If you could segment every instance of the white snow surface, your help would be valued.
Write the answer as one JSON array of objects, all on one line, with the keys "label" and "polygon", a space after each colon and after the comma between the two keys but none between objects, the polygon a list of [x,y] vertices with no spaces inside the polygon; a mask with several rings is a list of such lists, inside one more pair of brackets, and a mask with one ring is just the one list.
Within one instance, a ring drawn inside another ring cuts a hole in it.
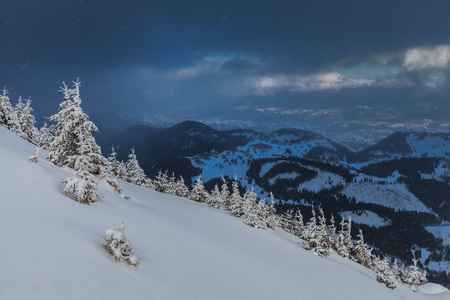
[{"label": "white snow surface", "polygon": [[352,222],[358,223],[359,224],[363,224],[374,227],[379,227],[386,226],[391,224],[391,220],[386,220],[375,213],[370,211],[364,210],[362,211],[355,212],[351,211],[347,211],[341,212],[339,214],[346,217],[351,217]]},{"label": "white snow surface", "polygon": [[443,240],[443,244],[446,245],[450,246],[450,224],[446,224],[448,225],[438,226],[431,226],[425,227],[425,229],[438,238],[442,238]]},{"label": "white snow surface", "polygon": [[311,191],[318,192],[322,190],[327,188],[331,188],[340,184],[345,184],[345,180],[340,176],[336,174],[329,172],[325,172],[315,168],[310,168],[317,171],[319,174],[312,179],[299,185],[297,188],[300,191],[304,189]]},{"label": "white snow surface", "polygon": [[[124,191],[131,199],[126,200],[112,191],[103,181],[100,185],[105,198],[89,206],[75,202],[72,197],[63,196],[61,180],[73,174],[69,170],[59,169],[42,158],[36,165],[26,159],[35,152],[35,147],[0,126],[0,172],[1,207],[0,212],[2,244],[0,248],[0,294],[3,299],[267,299],[450,299],[450,293],[432,284],[430,289],[435,294],[413,293],[403,284],[393,291],[378,283],[373,272],[335,254],[323,259],[298,245],[299,239],[280,230],[260,230],[247,226],[240,220],[226,213],[189,200],[162,194],[140,187],[120,182]],[[123,220],[125,224],[125,236],[130,242],[134,253],[141,258],[141,263],[136,267],[114,261],[103,247],[100,235],[110,228],[118,228]]]},{"label": "white snow surface", "polygon": [[272,186],[277,180],[286,179],[294,179],[299,176],[300,176],[300,174],[296,172],[286,172],[277,175],[269,179],[269,182]]},{"label": "white snow surface", "polygon": [[406,139],[412,150],[411,156],[418,157],[425,155],[433,157],[443,157],[450,158],[450,141],[438,136],[433,136],[428,135],[423,138],[421,138],[419,134],[412,134],[408,135]]},{"label": "white snow surface", "polygon": [[432,213],[431,209],[426,206],[408,190],[405,184],[388,184],[366,183],[350,183],[344,188],[343,193],[349,197],[355,197],[357,202],[372,203],[392,208],[396,210],[424,212]]}]

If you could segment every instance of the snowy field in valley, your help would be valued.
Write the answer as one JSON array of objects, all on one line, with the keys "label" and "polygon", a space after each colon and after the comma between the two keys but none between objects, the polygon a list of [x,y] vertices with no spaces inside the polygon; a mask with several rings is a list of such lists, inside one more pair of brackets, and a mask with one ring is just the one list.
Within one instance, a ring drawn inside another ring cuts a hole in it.
[{"label": "snowy field in valley", "polygon": [[450,223],[449,225],[439,226],[430,226],[426,227],[426,230],[433,234],[435,236],[443,239],[443,244],[446,245],[450,246]]},{"label": "snowy field in valley", "polygon": [[[72,197],[63,196],[61,180],[72,175],[71,171],[58,168],[41,158],[37,165],[27,161],[36,148],[0,126],[0,172],[1,208],[0,212],[2,244],[0,252],[0,294],[3,299],[268,299],[450,299],[450,293],[439,285],[429,284],[421,288],[423,292],[413,293],[406,285],[398,284],[397,290],[391,290],[376,281],[374,272],[334,254],[325,259],[305,250],[298,243],[299,239],[281,230],[261,230],[252,228],[223,211],[212,209],[205,205],[120,182],[129,201],[113,192],[105,182],[99,185],[105,197],[89,206],[77,203]],[[102,246],[101,234],[111,228],[118,228],[123,220],[125,224],[125,235],[131,243],[134,253],[141,258],[141,263],[135,267],[114,261]]]},{"label": "snowy field in valley", "polygon": [[344,187],[343,193],[348,197],[355,197],[357,202],[363,202],[377,204],[397,210],[424,212],[432,213],[430,209],[427,207],[408,190],[405,184],[388,184],[366,183],[351,183]]},{"label": "snowy field in valley", "polygon": [[346,217],[351,217],[352,222],[356,222],[355,223],[367,225],[373,227],[378,227],[387,226],[391,224],[391,221],[381,217],[377,214],[370,211],[364,210],[362,211],[355,212],[351,211],[347,211],[341,212],[339,214]]}]

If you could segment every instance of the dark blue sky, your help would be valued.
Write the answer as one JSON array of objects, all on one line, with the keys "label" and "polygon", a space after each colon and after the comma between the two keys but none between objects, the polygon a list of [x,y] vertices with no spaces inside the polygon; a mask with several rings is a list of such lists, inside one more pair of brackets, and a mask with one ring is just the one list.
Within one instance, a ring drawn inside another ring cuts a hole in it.
[{"label": "dark blue sky", "polygon": [[114,125],[121,124],[120,118],[163,125],[190,118],[230,126],[249,126],[264,131],[287,126],[315,130],[339,139],[339,132],[386,133],[397,130],[450,131],[449,79],[450,75],[450,2],[446,0],[422,1],[363,1],[320,1],[269,1],[145,0],[131,1],[9,0],[0,3],[0,84],[6,85],[14,101],[19,95],[32,97],[36,113],[39,117],[52,115],[63,98],[58,90],[63,81],[69,82],[79,77],[82,82],[83,107],[98,124],[114,119]]}]

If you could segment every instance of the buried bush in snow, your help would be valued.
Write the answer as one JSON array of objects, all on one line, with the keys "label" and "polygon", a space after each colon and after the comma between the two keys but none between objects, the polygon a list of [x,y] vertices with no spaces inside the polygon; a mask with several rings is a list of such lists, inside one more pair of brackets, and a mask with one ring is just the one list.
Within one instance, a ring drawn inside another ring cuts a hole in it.
[{"label": "buried bush in snow", "polygon": [[105,232],[105,236],[102,236],[106,242],[104,245],[105,249],[114,257],[114,259],[120,262],[125,261],[132,265],[137,265],[140,260],[136,255],[132,254],[132,249],[129,243],[124,236],[124,224],[123,222],[118,230],[110,229]]}]

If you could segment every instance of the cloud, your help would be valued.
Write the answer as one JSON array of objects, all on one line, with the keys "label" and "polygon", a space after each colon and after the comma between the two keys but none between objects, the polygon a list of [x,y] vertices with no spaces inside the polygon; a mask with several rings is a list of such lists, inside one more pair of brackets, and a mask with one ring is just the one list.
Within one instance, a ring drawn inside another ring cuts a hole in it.
[{"label": "cloud", "polygon": [[263,96],[268,95],[273,95],[276,91],[287,90],[294,92],[318,91],[331,90],[337,90],[345,88],[349,88],[366,87],[375,84],[375,80],[345,76],[337,72],[331,72],[327,73],[322,73],[305,75],[293,74],[283,74],[262,76],[250,77],[240,83],[240,88],[233,91],[242,94],[254,94]]},{"label": "cloud", "polygon": [[408,71],[412,71],[429,69],[436,68],[442,68],[447,67],[450,61],[450,45],[442,45],[431,48],[415,48],[407,50],[403,63],[403,67]]}]

